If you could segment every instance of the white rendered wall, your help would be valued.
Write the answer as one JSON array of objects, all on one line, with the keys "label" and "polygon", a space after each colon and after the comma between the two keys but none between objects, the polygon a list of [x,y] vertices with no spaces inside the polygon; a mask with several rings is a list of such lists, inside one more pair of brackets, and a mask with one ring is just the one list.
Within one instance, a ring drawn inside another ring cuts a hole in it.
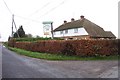
[{"label": "white rendered wall", "polygon": [[72,36],[77,36],[84,35],[88,35],[87,31],[83,28],[78,28],[78,33],[76,33],[75,34],[74,29],[68,29],[68,33],[66,34],[65,35],[65,30],[63,30],[63,34],[60,34],[60,31],[58,31],[54,32],[54,37],[59,37]]}]

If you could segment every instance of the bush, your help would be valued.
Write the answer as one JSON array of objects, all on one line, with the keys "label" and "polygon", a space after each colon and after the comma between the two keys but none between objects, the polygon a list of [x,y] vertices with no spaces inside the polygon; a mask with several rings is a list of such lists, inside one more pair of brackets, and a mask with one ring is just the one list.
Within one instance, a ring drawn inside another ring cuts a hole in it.
[{"label": "bush", "polygon": [[31,51],[37,52],[48,53],[59,54],[70,55],[85,56],[94,56],[105,55],[103,56],[112,55],[117,55],[118,53],[118,40],[66,40],[68,41],[64,40],[41,40],[34,42],[18,42],[14,40],[10,40],[9,42],[9,46],[14,47],[15,47]]},{"label": "bush", "polygon": [[55,39],[47,38],[39,37],[37,38],[15,38],[14,37],[15,41],[20,42],[34,42],[42,40],[64,40],[59,38],[53,38]]},{"label": "bush", "polygon": [[76,55],[75,52],[76,54],[75,49],[72,44],[68,43],[67,43],[65,44],[64,45],[64,49],[63,47],[62,54],[65,55],[71,55],[69,56],[73,55]]}]

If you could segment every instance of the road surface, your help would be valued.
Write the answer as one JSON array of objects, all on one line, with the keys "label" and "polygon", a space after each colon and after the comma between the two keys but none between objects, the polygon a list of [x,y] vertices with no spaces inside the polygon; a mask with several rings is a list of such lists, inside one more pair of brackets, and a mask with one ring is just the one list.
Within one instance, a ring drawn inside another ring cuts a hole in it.
[{"label": "road surface", "polygon": [[16,54],[16,53],[9,50],[4,47],[2,49],[2,71],[3,69],[2,77],[5,78],[118,78],[118,61],[53,61],[38,59],[28,57]]},{"label": "road surface", "polygon": [[0,42],[0,80],[2,77],[2,44]]}]

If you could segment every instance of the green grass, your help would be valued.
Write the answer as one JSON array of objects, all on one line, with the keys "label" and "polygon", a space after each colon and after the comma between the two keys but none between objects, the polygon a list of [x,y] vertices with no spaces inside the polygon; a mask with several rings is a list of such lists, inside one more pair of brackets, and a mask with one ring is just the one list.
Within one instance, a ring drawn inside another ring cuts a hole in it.
[{"label": "green grass", "polygon": [[71,56],[59,55],[61,54],[57,55],[59,54],[53,54],[43,53],[35,52],[27,51],[22,49],[14,48],[9,47],[9,49],[18,53],[18,54],[27,56],[40,59],[51,60],[82,60],[86,61],[89,60],[118,60],[118,56],[117,55],[115,56],[106,56],[102,57],[104,56],[89,57],[85,57]]}]

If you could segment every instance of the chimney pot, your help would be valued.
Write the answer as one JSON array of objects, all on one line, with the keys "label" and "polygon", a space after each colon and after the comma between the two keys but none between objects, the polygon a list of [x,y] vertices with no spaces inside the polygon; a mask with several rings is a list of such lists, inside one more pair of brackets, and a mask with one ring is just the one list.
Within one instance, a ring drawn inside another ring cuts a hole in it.
[{"label": "chimney pot", "polygon": [[84,19],[84,16],[83,15],[79,16],[82,18],[80,19]]},{"label": "chimney pot", "polygon": [[75,19],[73,18],[71,18],[71,22],[75,21]]},{"label": "chimney pot", "polygon": [[65,21],[64,19],[64,23],[67,23],[66,19]]}]

